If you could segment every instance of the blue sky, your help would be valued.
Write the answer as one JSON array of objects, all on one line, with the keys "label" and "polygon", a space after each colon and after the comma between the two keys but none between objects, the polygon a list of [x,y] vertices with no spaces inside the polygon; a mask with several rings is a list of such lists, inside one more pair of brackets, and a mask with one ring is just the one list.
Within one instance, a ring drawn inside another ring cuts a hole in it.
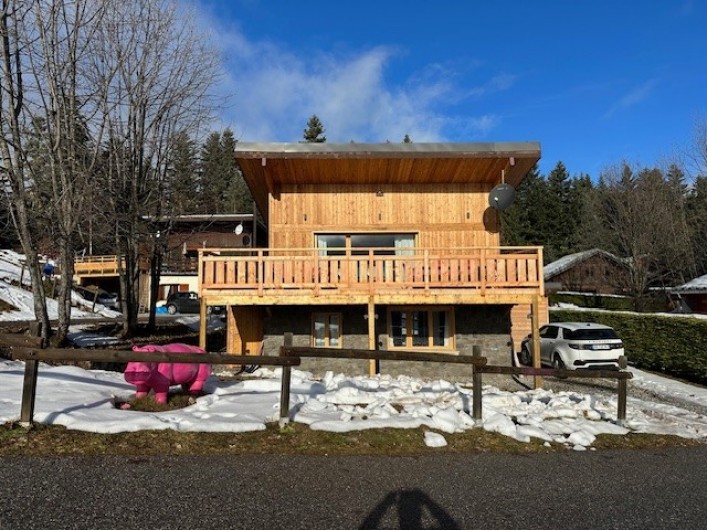
[{"label": "blue sky", "polygon": [[640,166],[663,165],[687,149],[694,136],[696,123],[707,118],[707,0],[596,0],[590,1],[556,0],[438,1],[392,0],[344,2],[330,1],[190,0],[197,8],[199,23],[223,53],[224,71],[217,92],[228,97],[228,105],[220,111],[218,126],[230,126],[242,141],[300,141],[308,117],[316,113],[325,125],[328,142],[399,142],[407,132],[415,142],[438,141],[463,142],[540,141],[542,148],[541,170],[546,174],[561,159],[572,175],[582,172],[596,178],[601,170],[624,160]]}]

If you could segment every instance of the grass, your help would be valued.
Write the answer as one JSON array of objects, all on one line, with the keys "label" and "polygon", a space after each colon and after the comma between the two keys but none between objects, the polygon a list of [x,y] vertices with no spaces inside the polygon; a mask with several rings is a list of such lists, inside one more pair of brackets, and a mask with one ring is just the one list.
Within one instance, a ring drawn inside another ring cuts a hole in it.
[{"label": "grass", "polygon": [[[368,455],[411,456],[429,454],[487,453],[526,454],[565,452],[570,449],[557,443],[547,447],[535,439],[529,443],[522,443],[505,436],[477,429],[455,434],[443,434],[449,445],[443,448],[430,448],[424,445],[424,432],[430,429],[377,429],[340,433],[312,430],[306,425],[291,423],[282,428],[274,424],[268,425],[265,430],[245,433],[182,433],[170,430],[109,434],[100,434],[70,430],[60,426],[35,425],[29,429],[13,423],[0,426],[0,456],[83,456],[104,455],[127,456],[172,455],[246,455],[250,454],[315,455]],[[698,442],[673,436],[633,434],[623,436],[600,435],[592,446],[598,450],[611,449],[648,449],[652,448],[698,446]]]},{"label": "grass", "polygon": [[[100,434],[71,430],[61,426],[47,426],[39,424],[26,428],[16,423],[0,425],[0,456],[81,456],[104,455],[128,456],[171,455],[245,455],[249,454],[362,455],[411,456],[429,454],[482,453],[527,454],[565,452],[570,449],[558,443],[546,448],[543,441],[536,439],[526,443],[478,428],[455,434],[443,434],[449,445],[442,448],[429,448],[424,443],[424,434],[429,428],[407,429],[374,429],[341,433],[312,430],[306,425],[291,423],[282,428],[275,424],[266,425],[265,430],[245,433],[183,433],[167,429],[113,434]],[[674,436],[637,434],[623,435],[599,435],[592,446],[595,450],[616,449],[648,449],[652,448],[698,446],[699,442]],[[193,396],[178,391],[170,393],[166,404],[160,405],[151,397],[115,403],[118,408],[125,407],[133,411],[162,412],[183,408],[195,402]]]}]

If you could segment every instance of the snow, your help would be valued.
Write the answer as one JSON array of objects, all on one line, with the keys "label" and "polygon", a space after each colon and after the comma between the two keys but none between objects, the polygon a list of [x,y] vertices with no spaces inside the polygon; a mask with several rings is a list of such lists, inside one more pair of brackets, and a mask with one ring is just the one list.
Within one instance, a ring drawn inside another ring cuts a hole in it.
[{"label": "snow", "polygon": [[555,261],[545,265],[543,269],[544,273],[544,277],[546,281],[580,263],[598,254],[606,257],[620,264],[622,260],[614,255],[604,250],[595,248],[595,249],[588,250],[564,256]]},{"label": "snow", "polygon": [[[561,444],[577,451],[589,449],[599,434],[624,435],[631,432],[666,434],[707,441],[707,417],[693,410],[707,410],[707,389],[632,369],[635,378],[630,381],[626,423],[620,426],[616,421],[617,396],[542,389],[511,392],[487,385],[482,388],[483,416],[477,422],[471,416],[472,390],[467,384],[389,375],[351,377],[330,372],[318,380],[305,371],[292,370],[289,420],[307,425],[314,430],[342,432],[381,428],[423,429],[424,444],[431,447],[442,447],[447,443],[443,434],[459,433],[479,428],[524,442],[536,439],[551,445]],[[142,412],[119,407],[134,396],[135,388],[124,380],[121,373],[68,366],[39,365],[34,421],[48,425],[61,425],[71,429],[99,433],[112,433],[170,429],[182,432],[242,432],[264,430],[267,424],[279,420],[280,382],[281,370],[259,369],[250,377],[241,381],[223,380],[213,374],[205,386],[205,394],[183,409],[164,412]],[[24,362],[0,360],[0,423],[19,422],[24,371]],[[20,289],[3,280],[0,284],[0,297],[12,303],[19,310],[0,314],[0,319],[31,319],[31,299]],[[72,337],[77,344],[96,344],[110,339],[72,327]],[[671,399],[654,401],[631,396],[633,386],[657,396],[666,396]],[[185,316],[180,319],[187,325],[198,326],[198,316]],[[0,258],[0,271],[10,275],[8,261]],[[677,401],[695,407],[673,405]]]},{"label": "snow", "polygon": [[707,293],[707,275],[703,275],[693,279],[686,283],[673,289],[672,291],[678,293]]}]

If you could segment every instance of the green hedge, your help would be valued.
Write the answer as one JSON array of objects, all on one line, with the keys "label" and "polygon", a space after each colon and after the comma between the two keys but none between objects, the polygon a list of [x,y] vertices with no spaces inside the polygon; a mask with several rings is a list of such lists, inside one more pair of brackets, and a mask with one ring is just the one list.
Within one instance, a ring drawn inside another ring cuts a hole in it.
[{"label": "green hedge", "polygon": [[615,329],[624,342],[625,352],[629,362],[640,368],[662,372],[707,385],[707,320],[687,317],[671,317],[649,314],[623,313],[603,311],[579,311],[567,309],[551,309],[549,319],[553,322],[570,321],[603,323]]}]

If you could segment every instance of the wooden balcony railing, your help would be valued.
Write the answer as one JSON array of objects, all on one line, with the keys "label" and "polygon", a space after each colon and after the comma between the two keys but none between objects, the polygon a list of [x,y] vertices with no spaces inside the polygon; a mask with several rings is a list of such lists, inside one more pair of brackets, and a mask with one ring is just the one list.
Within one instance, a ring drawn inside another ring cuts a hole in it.
[{"label": "wooden balcony railing", "polygon": [[540,294],[543,290],[542,247],[494,247],[490,248],[429,249],[414,248],[406,249],[377,248],[359,249],[251,249],[242,251],[231,249],[206,249],[199,254],[199,288],[201,294],[217,294],[221,291],[262,296],[282,292],[294,295],[298,290],[305,294],[367,294],[388,293],[403,289],[444,290],[476,290],[483,294],[490,290],[495,292],[509,290]]},{"label": "wooden balcony railing", "polygon": [[[125,262],[123,256],[113,255],[90,255],[86,256],[80,256],[75,258],[74,269],[74,274],[81,276],[113,276],[118,275],[125,266]],[[149,270],[149,259],[140,256],[138,266],[140,271],[145,271]]]}]

